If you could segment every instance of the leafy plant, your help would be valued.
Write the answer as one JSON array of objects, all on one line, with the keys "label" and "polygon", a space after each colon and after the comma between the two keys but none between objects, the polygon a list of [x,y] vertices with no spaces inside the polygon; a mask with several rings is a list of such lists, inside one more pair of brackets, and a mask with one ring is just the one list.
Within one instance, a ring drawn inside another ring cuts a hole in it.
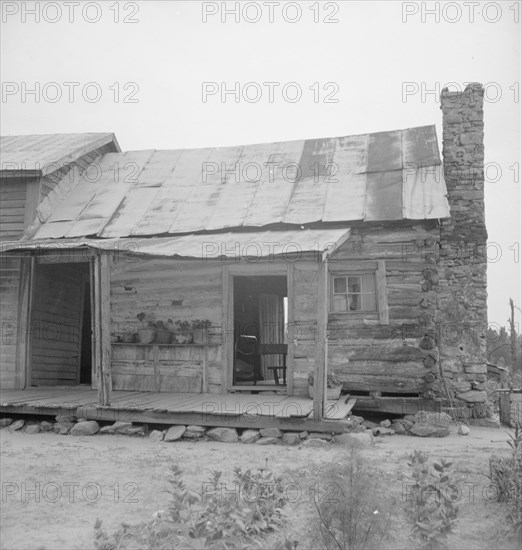
[{"label": "leafy plant", "polygon": [[274,531],[282,525],[282,509],[285,503],[283,496],[284,490],[281,478],[276,477],[267,467],[256,472],[249,470],[244,472],[239,468],[234,469],[234,478],[232,486],[227,486],[222,480],[222,473],[215,470],[201,493],[190,490],[183,481],[183,470],[176,465],[171,466],[170,488],[168,492],[171,496],[167,512],[157,513],[153,520],[133,526],[123,524],[117,532],[111,536],[101,528],[101,521],[97,521],[95,527],[95,547],[99,550],[117,550],[126,548],[167,549],[238,549],[262,547],[258,536]]},{"label": "leafy plant", "polygon": [[513,432],[508,432],[509,438],[507,442],[511,449],[511,456],[505,457],[500,457],[496,455],[491,456],[489,460],[489,473],[488,477],[497,488],[497,501],[507,503],[509,507],[507,517],[511,525],[511,529],[516,537],[522,538],[522,428],[518,423]]},{"label": "leafy plant", "polygon": [[210,328],[211,324],[212,324],[210,320],[203,320],[197,319],[192,322],[192,329],[206,329]]},{"label": "leafy plant", "polygon": [[311,497],[317,514],[317,545],[325,549],[354,550],[376,549],[382,547],[383,541],[387,535],[391,520],[392,500],[384,499],[377,486],[378,480],[370,469],[367,462],[363,462],[356,453],[352,452],[351,458],[344,463],[330,466],[327,481],[323,486],[325,490],[322,495],[312,491]]},{"label": "leafy plant", "polygon": [[190,331],[192,327],[190,322],[189,321],[185,321],[177,320],[175,323],[176,329],[177,331],[182,332],[188,332]]},{"label": "leafy plant", "polygon": [[450,469],[453,464],[442,459],[438,462],[434,462],[432,472],[428,463],[428,455],[420,451],[415,451],[410,455],[408,464],[411,468],[411,484],[405,504],[406,515],[411,524],[413,537],[419,541],[422,548],[431,550],[448,548],[447,543],[447,537],[454,527],[457,520],[458,508],[454,502],[455,496],[450,479]]}]

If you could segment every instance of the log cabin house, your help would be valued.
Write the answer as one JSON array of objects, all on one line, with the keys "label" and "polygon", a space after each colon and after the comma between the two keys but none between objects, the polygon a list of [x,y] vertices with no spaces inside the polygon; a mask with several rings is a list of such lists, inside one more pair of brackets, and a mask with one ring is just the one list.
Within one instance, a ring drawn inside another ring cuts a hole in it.
[{"label": "log cabin house", "polygon": [[[334,372],[359,409],[401,414],[458,403],[469,417],[485,415],[486,237],[484,214],[483,88],[474,83],[461,93],[443,91],[440,104],[443,113],[442,160],[434,125],[346,137],[195,150],[154,150],[122,152],[113,134],[22,136],[2,138],[1,272],[2,340],[0,380],[4,396],[14,391],[19,402],[30,388],[80,387],[97,390],[95,403],[105,410],[116,404],[118,395],[226,395],[248,400],[271,391],[292,399],[318,422],[325,419],[327,376]],[[196,341],[139,339],[147,320],[169,327],[204,320],[205,336]],[[308,398],[310,374],[314,377],[313,401]]]}]

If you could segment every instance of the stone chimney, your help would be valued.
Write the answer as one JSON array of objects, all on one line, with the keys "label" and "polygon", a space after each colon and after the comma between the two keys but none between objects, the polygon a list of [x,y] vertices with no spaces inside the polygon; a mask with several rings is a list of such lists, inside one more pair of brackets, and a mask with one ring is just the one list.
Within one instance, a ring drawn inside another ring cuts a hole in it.
[{"label": "stone chimney", "polygon": [[471,82],[463,92],[450,92],[445,88],[441,94],[441,107],[443,115],[443,155],[444,171],[451,217],[441,222],[438,264],[439,282],[437,297],[437,314],[441,373],[447,380],[449,389],[459,401],[470,417],[483,418],[486,412],[486,359],[487,302],[486,279],[487,257],[486,253],[487,235],[485,224],[484,193],[484,133],[483,110],[484,91],[481,84]]}]

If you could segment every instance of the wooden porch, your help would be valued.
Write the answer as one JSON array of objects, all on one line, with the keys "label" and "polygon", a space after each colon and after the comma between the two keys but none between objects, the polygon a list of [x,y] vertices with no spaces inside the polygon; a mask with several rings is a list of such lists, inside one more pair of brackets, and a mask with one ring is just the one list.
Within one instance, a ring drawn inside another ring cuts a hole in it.
[{"label": "wooden porch", "polygon": [[110,406],[100,406],[97,391],[81,386],[71,387],[41,387],[22,390],[0,390],[0,413],[7,414],[38,415],[55,416],[59,414],[109,422],[120,421],[156,424],[175,424],[248,428],[278,427],[283,430],[340,433],[344,431],[346,419],[356,401],[345,395],[335,402],[327,402],[323,419],[314,418],[313,399],[269,394],[246,394],[234,393],[224,394],[148,392],[134,391],[112,391]]}]

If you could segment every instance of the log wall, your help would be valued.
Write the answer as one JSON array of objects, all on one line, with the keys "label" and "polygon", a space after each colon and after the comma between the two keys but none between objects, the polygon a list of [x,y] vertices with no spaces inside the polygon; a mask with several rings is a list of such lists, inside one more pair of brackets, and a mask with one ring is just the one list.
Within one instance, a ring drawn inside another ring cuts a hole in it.
[{"label": "log wall", "polygon": [[17,387],[16,383],[17,379],[16,374],[16,352],[18,328],[18,306],[20,271],[20,259],[15,257],[0,256],[0,299],[1,321],[0,370],[0,384],[3,389],[13,389]]}]

